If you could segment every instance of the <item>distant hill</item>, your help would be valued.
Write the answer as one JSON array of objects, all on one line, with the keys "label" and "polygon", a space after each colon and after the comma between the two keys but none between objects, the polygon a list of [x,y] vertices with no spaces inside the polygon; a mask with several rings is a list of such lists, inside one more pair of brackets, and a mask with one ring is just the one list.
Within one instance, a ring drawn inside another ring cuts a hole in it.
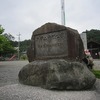
[{"label": "distant hill", "polygon": [[92,29],[89,31],[87,30],[85,31],[87,35],[87,42],[91,41],[92,40],[98,43],[100,43],[100,30]]}]

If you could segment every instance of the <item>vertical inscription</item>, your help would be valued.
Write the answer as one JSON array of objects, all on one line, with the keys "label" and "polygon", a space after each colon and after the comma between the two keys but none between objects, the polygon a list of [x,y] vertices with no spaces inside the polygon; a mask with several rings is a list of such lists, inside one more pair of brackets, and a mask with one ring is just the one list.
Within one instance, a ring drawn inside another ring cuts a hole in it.
[{"label": "vertical inscription", "polygon": [[50,57],[61,56],[64,56],[62,55],[67,56],[68,51],[67,48],[68,50],[67,43],[67,37],[66,32],[62,31],[58,32],[48,33],[47,34],[37,35],[35,37],[35,50],[36,56],[35,54],[36,58],[41,58],[46,57],[44,58],[48,57],[46,58]]}]

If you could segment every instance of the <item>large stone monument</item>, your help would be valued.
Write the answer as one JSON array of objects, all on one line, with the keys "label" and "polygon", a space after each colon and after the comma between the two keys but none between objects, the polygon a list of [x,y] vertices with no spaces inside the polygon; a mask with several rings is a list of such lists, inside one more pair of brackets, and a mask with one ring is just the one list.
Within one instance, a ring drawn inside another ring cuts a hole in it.
[{"label": "large stone monument", "polygon": [[36,86],[40,86],[44,88],[51,89],[70,90],[82,90],[91,88],[94,84],[96,80],[95,76],[93,74],[82,61],[85,55],[84,52],[83,44],[79,34],[78,31],[64,26],[53,23],[47,23],[34,31],[32,35],[31,42],[30,46],[27,52],[28,59],[30,63],[22,68],[19,73],[19,81],[24,84]]},{"label": "large stone monument", "polygon": [[64,26],[52,23],[48,23],[39,28],[34,31],[31,39],[31,45],[29,49],[28,48],[28,53],[27,53],[29,61],[30,62],[34,61],[35,60],[43,60],[59,58],[63,58],[67,60],[71,60],[76,61],[76,60],[81,61],[84,56],[84,53],[83,44],[79,34],[78,34],[77,30],[72,29]]}]

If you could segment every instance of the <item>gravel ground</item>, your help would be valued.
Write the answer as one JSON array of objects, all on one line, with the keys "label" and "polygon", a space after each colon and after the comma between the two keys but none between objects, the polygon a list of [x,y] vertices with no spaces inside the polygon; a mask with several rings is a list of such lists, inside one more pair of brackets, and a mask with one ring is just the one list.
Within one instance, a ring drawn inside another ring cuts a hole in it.
[{"label": "gravel ground", "polygon": [[4,62],[0,62],[0,87],[3,86],[13,84],[18,83],[18,74],[20,70],[24,65],[28,64],[28,61],[2,61]]},{"label": "gravel ground", "polygon": [[[96,88],[92,89],[93,90],[83,91],[54,91],[43,89],[39,87],[28,86],[19,84],[12,84],[14,85],[9,85],[2,87],[0,87],[0,100],[100,100],[100,95],[97,91]],[[100,85],[100,81],[99,79],[97,83],[98,85],[99,87]]]}]

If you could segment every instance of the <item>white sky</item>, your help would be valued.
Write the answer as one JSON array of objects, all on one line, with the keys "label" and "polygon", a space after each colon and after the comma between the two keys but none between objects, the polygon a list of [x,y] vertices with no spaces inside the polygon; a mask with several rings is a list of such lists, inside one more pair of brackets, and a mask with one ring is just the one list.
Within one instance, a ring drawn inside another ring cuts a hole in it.
[{"label": "white sky", "polygon": [[[48,22],[52,22],[56,23],[61,24],[61,0],[0,0],[0,23],[3,27],[5,29],[5,33],[11,33],[18,41],[17,37],[18,38],[17,34],[21,33],[21,40],[30,39],[31,39],[32,33],[35,29]],[[79,33],[80,33],[86,30],[95,29],[99,29],[100,31],[100,0],[65,0],[65,4],[66,22],[66,26],[73,28],[79,31]]]}]

